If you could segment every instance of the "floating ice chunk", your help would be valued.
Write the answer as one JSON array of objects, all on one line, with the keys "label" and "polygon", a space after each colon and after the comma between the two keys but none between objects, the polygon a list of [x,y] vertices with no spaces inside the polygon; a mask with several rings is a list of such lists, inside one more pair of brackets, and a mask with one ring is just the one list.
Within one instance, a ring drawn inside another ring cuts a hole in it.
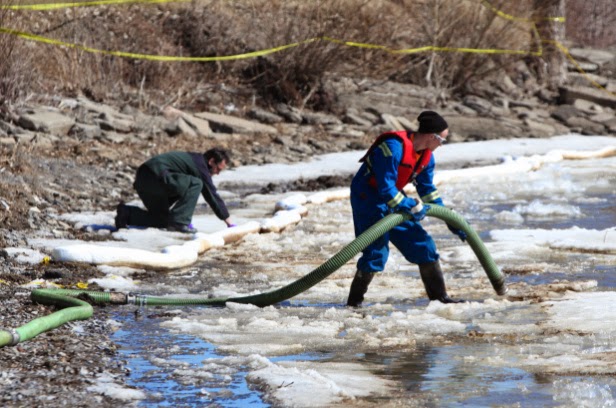
[{"label": "floating ice chunk", "polygon": [[554,382],[555,393],[553,398],[555,402],[559,402],[566,406],[574,406],[580,408],[611,407],[616,406],[616,400],[613,395],[613,393],[609,386],[605,384],[598,384],[593,381],[587,381],[576,378],[574,379],[559,379]]},{"label": "floating ice chunk", "polygon": [[114,275],[126,277],[132,275],[136,273],[144,272],[144,270],[142,269],[127,267],[119,267],[107,265],[98,265],[97,268],[98,270],[107,275]]},{"label": "floating ice chunk", "polygon": [[611,254],[616,253],[616,228],[610,228],[603,230],[590,230],[577,227],[573,227],[568,229],[555,229],[551,230],[539,229],[532,230],[528,229],[512,230],[494,230],[490,231],[491,238],[498,241],[523,243],[544,246],[555,249],[583,252],[591,252]]},{"label": "floating ice chunk", "polygon": [[580,217],[582,214],[579,207],[565,204],[548,204],[544,203],[539,200],[534,200],[528,205],[516,205],[513,211],[517,213],[534,217],[564,216],[572,218],[575,217]]},{"label": "floating ice chunk", "polygon": [[279,401],[284,401],[285,406],[303,407],[328,406],[344,401],[353,400],[358,397],[365,397],[372,393],[381,394],[393,392],[393,383],[372,374],[363,365],[351,363],[321,363],[299,362],[295,361],[271,365],[249,373],[246,378],[249,382],[267,385],[267,393]]},{"label": "floating ice chunk", "polygon": [[611,332],[616,332],[616,314],[610,306],[616,304],[616,292],[594,292],[590,293],[572,293],[561,299],[548,302],[545,302],[547,312],[553,317],[545,323],[548,327],[566,330],[582,331],[588,333]]},{"label": "floating ice chunk", "polygon": [[498,221],[503,223],[516,224],[521,224],[524,222],[524,218],[517,212],[511,211],[503,211],[496,214],[494,218]]},{"label": "floating ice chunk", "polygon": [[95,384],[87,388],[88,391],[95,392],[105,395],[111,398],[128,401],[145,399],[147,395],[142,391],[130,388],[127,388],[119,384],[112,382],[115,380],[109,375],[104,373],[98,377]]}]

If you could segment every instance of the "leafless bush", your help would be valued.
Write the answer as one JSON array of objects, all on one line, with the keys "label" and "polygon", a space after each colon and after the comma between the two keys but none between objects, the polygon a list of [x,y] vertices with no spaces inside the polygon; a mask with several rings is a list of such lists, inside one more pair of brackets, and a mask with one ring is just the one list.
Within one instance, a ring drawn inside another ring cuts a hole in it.
[{"label": "leafless bush", "polygon": [[[326,41],[316,41],[255,59],[209,66],[210,73],[241,75],[270,101],[285,101],[299,106],[310,105],[327,105],[327,96],[322,81],[327,72],[350,73],[359,76],[387,77],[406,82],[455,90],[461,89],[473,81],[522,57],[514,54],[485,54],[439,51],[405,54],[390,51],[429,46],[478,49],[498,49],[528,51],[538,48],[537,42],[532,36],[530,24],[504,19],[478,2],[451,0],[418,1],[410,0],[383,1],[337,0],[325,2],[299,2],[254,0],[247,6],[243,3],[212,1],[195,15],[186,13],[182,39],[192,54],[214,56],[244,53],[325,36],[356,43],[378,45],[384,48],[354,47]],[[528,1],[517,2],[493,1],[494,6],[518,16],[528,14]]]},{"label": "leafless bush", "polygon": [[[215,62],[162,62],[88,52],[79,47],[64,47],[32,42],[0,33],[0,98],[17,98],[20,92],[31,90],[51,92],[84,92],[95,98],[126,97],[129,92],[139,94],[139,104],[150,98],[161,104],[180,95],[223,85],[250,85],[263,103],[283,102],[327,110],[333,105],[324,80],[329,73],[359,77],[386,78],[422,85],[430,85],[455,92],[462,91],[487,75],[509,66],[526,55],[436,51],[408,53],[394,51],[428,46],[475,49],[517,50],[524,52],[537,51],[538,43],[530,23],[501,17],[477,0],[339,0],[317,1],[289,0],[196,0],[192,3],[157,5],[145,4],[70,8],[46,13],[0,11],[0,26],[9,26],[69,43],[82,45],[94,49],[142,54],[199,57],[226,57],[293,44],[298,45],[254,58],[234,59]],[[590,4],[604,23],[594,31],[595,38],[609,37],[613,31],[614,11],[608,7],[612,0],[571,0],[571,10],[588,15]],[[491,0],[493,7],[516,17],[531,18],[536,0]],[[350,46],[334,40],[381,46],[377,47]],[[26,82],[30,74],[36,75],[37,82]]]},{"label": "leafless bush", "polygon": [[568,38],[583,45],[600,48],[605,47],[616,47],[616,3],[612,0],[569,0],[567,3],[567,20],[566,29]]},{"label": "leafless bush", "polygon": [[[7,33],[0,33],[0,106],[9,103],[14,102],[24,95],[27,91],[33,78],[31,64],[33,55],[26,45],[25,41],[15,35]],[[13,23],[16,12],[9,9],[8,6],[16,3],[9,0],[0,0],[0,27],[18,30],[22,27],[20,23]]]},{"label": "leafless bush", "polygon": [[[210,79],[225,77],[239,77],[252,86],[266,102],[287,102],[297,106],[318,105],[326,109],[330,106],[327,93],[323,86],[323,80],[326,72],[339,71],[352,62],[355,69],[364,64],[365,59],[357,58],[358,50],[324,38],[352,41],[371,39],[380,44],[385,42],[399,24],[377,26],[378,19],[369,0],[336,0],[321,2],[255,0],[249,3],[214,1],[183,14],[178,26],[183,28],[180,37],[184,46],[195,56],[225,56],[241,54],[292,44],[299,44],[287,49],[258,57],[214,64],[204,64],[204,70]],[[393,15],[388,15],[390,22],[394,22]],[[386,1],[380,3],[391,8]]]},{"label": "leafless bush", "polygon": [[[502,18],[491,10],[476,2],[440,0],[421,3],[412,24],[413,30],[412,34],[401,40],[399,46],[405,48],[414,48],[424,46],[433,46],[453,50],[451,51],[434,51],[412,54],[405,58],[403,69],[391,75],[397,80],[433,86],[454,91],[460,90],[470,85],[474,81],[511,64],[523,57],[514,53],[466,52],[456,51],[457,49],[480,50],[518,50],[522,52],[538,49],[532,37],[529,24],[522,23]],[[504,2],[491,2],[496,7],[511,15],[519,16],[524,14],[521,9],[510,4],[504,8]]]},{"label": "leafless bush", "polygon": [[118,52],[157,56],[162,55],[178,55],[178,49],[173,38],[164,34],[162,21],[170,15],[154,7],[138,6],[66,9],[62,12],[54,11],[36,19],[26,18],[22,20],[26,31],[72,45],[62,46],[39,43],[30,43],[30,53],[33,57],[31,70],[45,80],[37,83],[37,91],[53,93],[84,93],[95,99],[107,99],[111,98],[126,99],[138,89],[144,100],[148,99],[147,94],[163,91],[175,91],[182,87],[187,78],[195,77],[186,63],[156,61],[145,58],[127,58],[115,56],[109,53]]}]

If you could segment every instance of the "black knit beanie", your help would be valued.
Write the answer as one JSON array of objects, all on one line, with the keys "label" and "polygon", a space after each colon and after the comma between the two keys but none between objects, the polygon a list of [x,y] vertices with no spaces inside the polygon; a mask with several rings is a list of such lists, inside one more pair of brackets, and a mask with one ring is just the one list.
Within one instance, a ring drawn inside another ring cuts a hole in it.
[{"label": "black knit beanie", "polygon": [[418,133],[440,133],[449,127],[448,125],[444,118],[443,118],[437,113],[433,111],[424,111],[418,116],[419,126]]}]

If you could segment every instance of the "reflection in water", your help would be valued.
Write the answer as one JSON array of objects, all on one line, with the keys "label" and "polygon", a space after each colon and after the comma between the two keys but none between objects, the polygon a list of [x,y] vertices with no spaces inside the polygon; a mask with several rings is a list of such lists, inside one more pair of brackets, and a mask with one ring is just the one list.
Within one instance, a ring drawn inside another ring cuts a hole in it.
[{"label": "reflection in water", "polygon": [[488,352],[492,349],[489,345],[434,347],[427,345],[419,345],[416,350],[387,357],[377,354],[369,354],[365,356],[366,361],[383,364],[384,368],[380,374],[399,382],[407,393],[421,395],[423,400],[422,406],[433,407],[478,407],[501,406],[536,406],[549,407],[558,405],[552,399],[552,394],[550,390],[551,382],[543,383],[537,380],[535,376],[523,370],[512,368],[496,369],[492,367],[485,367],[479,372],[476,365],[463,363],[466,357],[479,356]]},{"label": "reflection in water", "polygon": [[[155,318],[134,319],[134,314],[126,310],[115,314],[113,318],[123,324],[122,329],[114,333],[113,339],[118,346],[121,359],[127,359],[131,374],[127,383],[148,392],[148,399],[142,401],[141,405],[149,406],[153,405],[173,407],[184,406],[213,406],[234,408],[240,406],[248,406],[258,408],[271,406],[262,401],[259,393],[249,389],[244,377],[246,373],[241,371],[240,366],[230,379],[215,374],[210,377],[202,377],[198,375],[205,359],[220,358],[213,345],[193,336],[172,333],[159,326],[159,320]],[[174,372],[178,368],[185,370],[195,370],[195,375],[189,376],[189,380],[179,378]],[[161,358],[167,361],[162,363]],[[151,361],[156,358],[156,363]]]}]

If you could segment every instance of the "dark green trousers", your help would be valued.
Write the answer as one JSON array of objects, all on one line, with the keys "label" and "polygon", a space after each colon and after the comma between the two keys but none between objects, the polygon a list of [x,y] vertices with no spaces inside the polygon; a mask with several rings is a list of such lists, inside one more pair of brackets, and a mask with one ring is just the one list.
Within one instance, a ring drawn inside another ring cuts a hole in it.
[{"label": "dark green trousers", "polygon": [[155,174],[149,167],[141,166],[137,172],[134,186],[147,211],[135,206],[127,206],[129,213],[128,225],[136,226],[165,228],[171,225],[186,225],[190,224],[203,184],[200,178],[180,173],[167,173],[160,175]]}]

